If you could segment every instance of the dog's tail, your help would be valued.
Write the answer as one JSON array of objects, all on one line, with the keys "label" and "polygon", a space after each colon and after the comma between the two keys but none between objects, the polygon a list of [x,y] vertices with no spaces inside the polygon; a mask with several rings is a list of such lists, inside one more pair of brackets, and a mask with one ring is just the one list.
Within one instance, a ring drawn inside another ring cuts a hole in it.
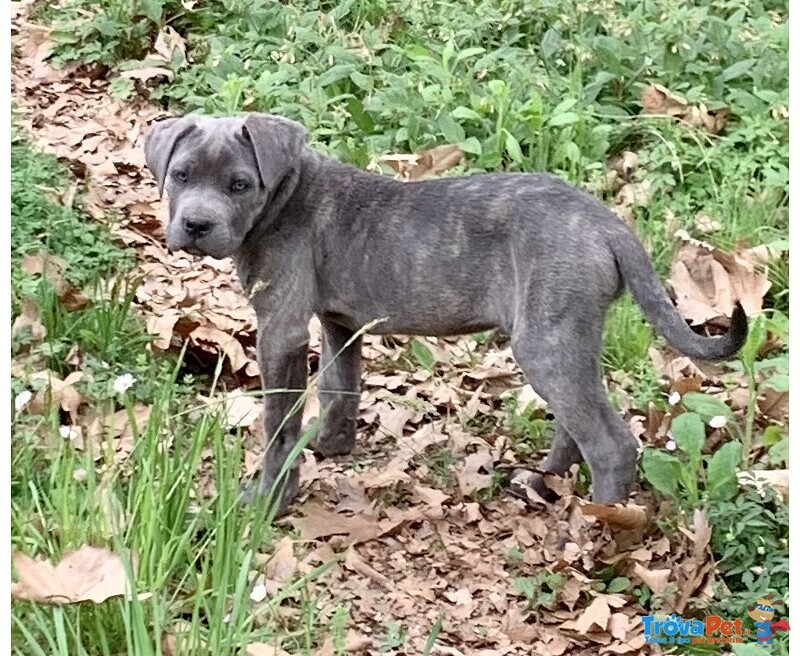
[{"label": "dog's tail", "polygon": [[689,357],[711,360],[728,357],[736,353],[746,341],[748,330],[747,316],[739,302],[735,304],[728,333],[715,338],[696,334],[680,316],[655,272],[650,259],[636,236],[623,225],[620,230],[613,230],[609,245],[614,255],[622,278],[646,317],[671,345]]}]

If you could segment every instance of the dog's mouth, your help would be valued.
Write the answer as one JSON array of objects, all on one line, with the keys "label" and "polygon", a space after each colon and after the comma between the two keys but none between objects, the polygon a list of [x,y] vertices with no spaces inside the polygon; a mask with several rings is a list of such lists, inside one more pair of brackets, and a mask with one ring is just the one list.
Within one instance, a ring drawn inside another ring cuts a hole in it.
[{"label": "dog's mouth", "polygon": [[194,244],[184,246],[181,250],[191,255],[200,257],[205,256],[205,252],[204,252]]}]

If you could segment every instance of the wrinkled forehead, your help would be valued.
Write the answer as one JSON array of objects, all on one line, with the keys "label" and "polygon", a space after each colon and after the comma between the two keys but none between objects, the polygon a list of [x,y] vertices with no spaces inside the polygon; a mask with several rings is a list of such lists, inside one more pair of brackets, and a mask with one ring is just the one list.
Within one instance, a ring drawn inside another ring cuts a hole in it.
[{"label": "wrinkled forehead", "polygon": [[196,169],[212,174],[216,171],[234,168],[246,168],[257,172],[257,165],[252,145],[242,131],[243,119],[224,118],[216,119],[205,118],[199,121],[196,129],[186,136],[174,156],[174,164],[183,167],[192,165]]}]

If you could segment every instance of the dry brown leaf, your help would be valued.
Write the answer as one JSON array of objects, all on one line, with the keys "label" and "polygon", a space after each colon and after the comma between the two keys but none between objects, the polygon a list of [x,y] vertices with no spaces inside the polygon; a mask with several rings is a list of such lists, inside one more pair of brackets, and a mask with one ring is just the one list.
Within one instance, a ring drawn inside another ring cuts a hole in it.
[{"label": "dry brown leaf", "polygon": [[168,82],[174,80],[174,74],[170,69],[154,66],[144,66],[140,68],[131,69],[120,72],[121,77],[129,79],[137,79],[142,82],[146,82],[154,78],[165,78]]},{"label": "dry brown leaf", "polygon": [[57,296],[66,309],[73,311],[85,307],[88,303],[88,299],[68,282],[64,279],[64,273],[67,267],[66,261],[44,250],[26,255],[22,260],[20,266],[21,270],[29,275],[40,275],[50,283]]},{"label": "dry brown leaf", "polygon": [[730,116],[730,109],[726,107],[710,111],[703,102],[696,106],[690,104],[682,97],[669,91],[666,87],[659,84],[653,84],[643,89],[640,98],[643,107],[644,113],[671,116],[693,127],[700,128],[714,135],[719,134]]},{"label": "dry brown leaf", "polygon": [[37,392],[27,408],[29,412],[39,415],[46,415],[52,405],[56,405],[69,414],[72,424],[77,424],[79,407],[83,402],[82,396],[73,386],[83,378],[83,372],[73,372],[63,380],[54,372],[46,370],[29,375],[29,381],[33,383],[38,380],[45,381],[45,386]]},{"label": "dry brown leaf", "polygon": [[415,155],[388,155],[381,158],[393,168],[401,179],[412,180],[418,180],[438,175],[459,164],[464,160],[464,153],[458,145],[441,145],[432,149],[423,151]]},{"label": "dry brown leaf", "polygon": [[30,330],[32,341],[37,342],[42,341],[46,336],[46,329],[40,321],[39,310],[35,303],[30,300],[26,299],[21,302],[22,312],[14,320],[11,327],[11,337],[20,335],[24,330]]},{"label": "dry brown leaf", "polygon": [[380,429],[384,431],[387,435],[400,438],[403,436],[403,430],[406,424],[417,415],[417,411],[402,407],[394,408],[387,405],[377,412],[380,422]]},{"label": "dry brown leaf", "polygon": [[692,538],[694,542],[693,551],[693,555],[695,560],[698,565],[708,560],[709,556],[709,547],[711,536],[711,528],[708,522],[707,513],[705,509],[695,509],[693,519],[693,533]]},{"label": "dry brown leaf", "polygon": [[414,487],[413,491],[416,497],[417,497],[426,504],[435,509],[441,509],[443,503],[448,500],[450,496],[437,489],[417,484]]},{"label": "dry brown leaf", "polygon": [[102,449],[107,440],[113,440],[115,462],[119,462],[127,458],[134,448],[134,435],[139,434],[146,429],[146,425],[149,419],[151,408],[142,404],[135,404],[132,410],[133,425],[128,410],[124,409],[103,418],[97,418],[93,421],[85,432],[85,440],[83,445],[78,445],[81,450],[91,450],[92,456],[96,459],[102,456]]},{"label": "dry brown leaf", "polygon": [[346,652],[353,653],[359,653],[372,646],[373,642],[369,636],[360,633],[350,627],[347,632],[345,639],[345,643],[344,647]]},{"label": "dry brown leaf", "polygon": [[390,579],[379,572],[365,562],[356,551],[355,547],[351,546],[347,551],[343,564],[348,569],[364,576],[378,584],[385,589],[390,591],[394,589],[395,585]]},{"label": "dry brown leaf", "polygon": [[84,545],[76,551],[67,551],[57,566],[53,566],[49,560],[36,560],[19,552],[12,553],[12,563],[17,575],[18,581],[12,583],[11,593],[12,599],[35,601],[42,603],[74,603],[85,601],[100,603],[111,597],[126,595],[129,590],[125,568],[119,556],[107,549]]},{"label": "dry brown leaf", "polygon": [[271,580],[284,583],[290,580],[297,566],[297,560],[294,554],[294,543],[287,535],[278,542],[273,556],[267,564],[266,574]]},{"label": "dry brown leaf", "polygon": [[185,57],[186,53],[186,43],[184,38],[173,28],[167,25],[161,28],[154,45],[155,52],[163,61],[168,62],[172,60],[174,51],[178,49]]},{"label": "dry brown leaf", "polygon": [[374,489],[392,487],[398,483],[411,480],[411,477],[405,470],[408,465],[408,461],[403,458],[399,458],[395,457],[376,474],[371,472],[366,476],[361,477],[362,483],[365,489]]},{"label": "dry brown leaf", "polygon": [[758,408],[761,414],[769,419],[777,422],[783,424],[788,420],[789,408],[789,396],[788,392],[779,392],[770,388],[764,388],[757,399]]},{"label": "dry brown leaf", "polygon": [[461,494],[467,496],[476,491],[488,488],[492,485],[492,475],[494,462],[491,454],[487,451],[478,451],[467,456],[462,465],[458,468],[456,476]]},{"label": "dry brown leaf", "polygon": [[771,286],[766,270],[749,251],[725,252],[690,237],[682,230],[675,233],[683,240],[675,255],[668,281],[675,295],[677,308],[681,315],[694,325],[700,325],[731,316],[736,301],[740,302],[749,317],[762,310],[764,296]]},{"label": "dry brown leaf", "polygon": [[780,470],[756,470],[745,472],[738,472],[737,477],[740,485],[750,485],[761,491],[766,485],[773,488],[782,498],[787,504],[789,500],[790,484],[789,469],[782,469]]},{"label": "dry brown leaf", "polygon": [[233,428],[238,427],[249,428],[257,424],[260,418],[263,406],[263,402],[260,397],[247,394],[241,389],[237,389],[224,396],[224,402],[225,424],[227,428]]},{"label": "dry brown leaf", "polygon": [[336,656],[335,647],[332,636],[327,636],[324,641],[322,645],[314,652],[314,656]]},{"label": "dry brown leaf", "polygon": [[278,647],[265,643],[251,643],[246,646],[245,652],[246,656],[290,656],[290,653]]},{"label": "dry brown leaf", "polygon": [[302,538],[306,540],[312,540],[335,535],[342,535],[347,536],[347,541],[351,544],[368,541],[376,538],[390,530],[398,524],[390,522],[378,522],[375,518],[360,516],[350,516],[330,511],[317,504],[306,504],[302,509],[304,516],[300,517],[293,517],[288,520],[300,533]]},{"label": "dry brown leaf", "polygon": [[646,638],[641,634],[629,639],[624,643],[616,645],[611,645],[603,647],[600,653],[603,654],[632,654],[639,655],[644,653],[643,648],[646,643]]},{"label": "dry brown leaf", "polygon": [[606,631],[611,615],[611,611],[606,599],[602,596],[598,596],[592,602],[569,627],[584,635],[590,631],[593,627],[597,627],[602,631]]},{"label": "dry brown leaf", "polygon": [[175,325],[181,317],[177,311],[169,309],[160,314],[148,316],[146,323],[147,333],[157,336],[152,345],[161,350],[166,350],[170,348],[174,331]]},{"label": "dry brown leaf", "polygon": [[655,569],[651,570],[646,568],[637,562],[633,568],[633,574],[649,587],[654,593],[660,595],[664,593],[668,585],[671,573],[671,569]]},{"label": "dry brown leaf", "polygon": [[592,516],[615,528],[622,529],[632,529],[641,528],[647,525],[648,520],[646,508],[635,504],[618,504],[612,505],[587,503],[580,506],[581,512],[585,515]]},{"label": "dry brown leaf", "polygon": [[41,275],[54,284],[60,281],[66,268],[67,264],[65,260],[46,251],[41,250],[34,253],[24,256],[20,263],[20,269],[25,273],[29,275]]},{"label": "dry brown leaf", "polygon": [[236,372],[243,368],[248,363],[249,359],[245,353],[243,346],[236,338],[210,325],[203,325],[194,329],[189,336],[190,340],[199,344],[209,344],[224,353],[228,358],[230,366],[232,372]]},{"label": "dry brown leaf", "polygon": [[610,618],[608,625],[608,631],[616,640],[626,640],[629,626],[629,617],[623,613],[613,613]]}]

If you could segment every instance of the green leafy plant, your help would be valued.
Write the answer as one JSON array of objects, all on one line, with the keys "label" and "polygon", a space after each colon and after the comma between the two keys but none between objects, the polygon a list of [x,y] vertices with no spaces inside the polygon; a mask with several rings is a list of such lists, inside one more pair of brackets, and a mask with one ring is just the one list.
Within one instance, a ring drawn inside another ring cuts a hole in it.
[{"label": "green leafy plant", "polygon": [[696,410],[682,413],[672,421],[671,432],[675,447],[674,453],[652,448],[645,449],[642,458],[642,474],[650,485],[664,495],[677,500],[688,508],[697,507],[703,503],[727,500],[733,497],[737,490],[736,468],[739,463],[742,444],[737,440],[727,442],[711,456],[703,456],[702,451],[705,440],[705,426],[702,413],[697,410],[706,412],[711,406],[710,397],[699,395],[693,404],[691,396],[689,402]]},{"label": "green leafy plant", "polygon": [[535,611],[544,606],[552,604],[557,598],[558,593],[566,582],[566,578],[560,573],[546,572],[541,572],[531,577],[522,576],[514,578],[514,587],[517,592],[527,600],[528,611]]}]

